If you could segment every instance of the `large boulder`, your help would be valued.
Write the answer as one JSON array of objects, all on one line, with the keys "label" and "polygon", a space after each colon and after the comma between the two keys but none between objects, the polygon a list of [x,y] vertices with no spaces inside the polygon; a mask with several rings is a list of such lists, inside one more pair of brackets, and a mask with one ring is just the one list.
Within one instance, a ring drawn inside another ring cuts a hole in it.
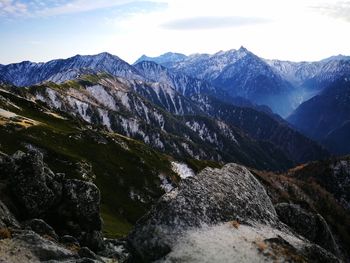
[{"label": "large boulder", "polygon": [[59,209],[60,211],[60,215],[64,217],[65,221],[73,221],[78,223],[81,229],[86,230],[101,230],[102,224],[100,213],[100,192],[96,185],[92,183],[84,181],[72,179],[73,180],[65,180],[63,186],[63,196],[61,204]]},{"label": "large boulder", "polygon": [[9,169],[9,177],[11,184],[11,189],[13,194],[17,200],[22,206],[22,216],[29,217],[36,217],[42,215],[55,205],[57,205],[61,198],[62,194],[62,181],[63,179],[61,175],[53,173],[46,165],[43,161],[43,156],[40,152],[34,151],[24,153],[19,151],[12,156],[12,160],[13,170]]},{"label": "large boulder", "polygon": [[278,220],[275,210],[264,188],[250,172],[245,167],[234,164],[229,164],[220,169],[216,169],[206,168],[196,176],[185,179],[180,183],[179,187],[164,195],[146,216],[138,222],[133,231],[128,237],[128,241],[136,252],[143,260],[150,261],[158,259],[170,252],[176,241],[176,237],[188,229],[193,228],[198,228],[204,225],[211,225],[234,220],[241,223],[275,225]]},{"label": "large boulder", "polygon": [[275,206],[279,219],[290,227],[296,232],[311,241],[315,243],[328,250],[336,255],[339,255],[339,250],[332,233],[328,225],[324,219],[321,215],[309,212],[295,204],[281,203]]},{"label": "large boulder", "polygon": [[340,262],[333,254],[297,235],[279,220],[276,212],[264,188],[260,183],[246,168],[236,164],[229,164],[220,169],[207,168],[194,177],[184,179],[177,188],[163,196],[146,216],[141,219],[127,238],[129,246],[133,254],[129,261],[139,262],[255,262]]},{"label": "large boulder", "polygon": [[[72,235],[78,239],[84,245],[96,251],[104,249],[102,232],[102,221],[100,215],[100,191],[93,183],[74,179],[65,179],[64,174],[54,173],[44,162],[42,153],[38,151],[30,151],[26,153],[19,151],[12,156],[1,158],[1,167],[5,179],[10,181],[9,188],[16,205],[19,209],[16,210],[22,219],[27,219],[27,227],[42,235],[46,235],[50,236],[54,239],[59,239],[55,232],[61,235],[67,234]],[[8,210],[4,210],[0,202],[0,226],[4,225],[3,221],[11,222]],[[41,218],[46,221],[36,219],[34,218]]]},{"label": "large boulder", "polygon": [[69,234],[77,237],[81,244],[87,246],[94,251],[99,251],[104,248],[103,241],[103,237],[101,232],[102,226],[102,220],[100,216],[100,191],[93,183],[72,179],[64,180],[63,187],[62,200],[59,207],[56,209],[55,213],[57,217],[56,219],[63,233]]}]

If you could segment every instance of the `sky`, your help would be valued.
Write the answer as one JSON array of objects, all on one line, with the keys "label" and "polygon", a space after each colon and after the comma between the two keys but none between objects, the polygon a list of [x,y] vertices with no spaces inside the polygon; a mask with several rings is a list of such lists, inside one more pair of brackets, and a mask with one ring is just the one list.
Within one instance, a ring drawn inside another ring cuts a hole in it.
[{"label": "sky", "polygon": [[257,55],[264,58],[297,61],[313,61],[340,54],[350,55],[350,1],[324,0],[218,0],[212,1],[194,0],[43,0],[0,0],[0,64],[7,64],[28,60],[36,62],[43,62],[58,58],[65,58],[78,54],[86,55],[108,52],[118,56],[132,64],[140,55],[156,56],[169,51],[183,53],[187,55],[195,53],[213,53],[223,50],[237,49],[242,45]]}]

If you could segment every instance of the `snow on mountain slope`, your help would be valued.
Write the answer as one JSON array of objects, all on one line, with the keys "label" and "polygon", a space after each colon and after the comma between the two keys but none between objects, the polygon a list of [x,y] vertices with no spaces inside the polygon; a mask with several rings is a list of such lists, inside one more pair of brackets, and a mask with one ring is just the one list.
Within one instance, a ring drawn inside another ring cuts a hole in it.
[{"label": "snow on mountain slope", "polygon": [[350,75],[350,57],[342,56],[335,56],[320,61],[314,62],[296,62],[273,60],[265,60],[273,69],[286,79],[298,87],[303,88],[314,90],[321,90],[327,86],[340,78]]},{"label": "snow on mountain slope", "polygon": [[166,53],[161,55],[157,57],[149,57],[145,55],[143,55],[133,64],[135,65],[141,62],[147,61],[151,61],[161,65],[168,66],[174,63],[182,61],[188,57],[184,54],[169,52]]},{"label": "snow on mountain slope", "polygon": [[293,101],[292,92],[294,87],[290,84],[274,71],[261,59],[243,47],[238,50],[221,51],[212,55],[206,54],[197,54],[188,56],[185,60],[173,63],[170,67],[174,72],[184,74],[208,82],[215,87],[217,91],[223,92],[227,94],[231,97],[242,97],[248,99],[254,103],[267,105],[273,109],[273,111],[285,116],[291,111]]},{"label": "snow on mountain slope", "polygon": [[245,48],[241,47],[238,51],[233,49],[228,51],[220,51],[212,55],[206,54],[197,54],[191,55],[185,60],[175,64],[171,67],[175,70],[200,79],[213,80],[218,77],[223,69],[229,64],[234,63],[238,60],[245,56],[247,51]]},{"label": "snow on mountain slope", "polygon": [[171,161],[172,170],[176,173],[183,179],[188,178],[186,177],[191,177],[195,176],[194,171],[190,168],[186,165],[188,164],[173,161],[172,163]]},{"label": "snow on mountain slope", "polygon": [[[221,51],[212,55],[208,54],[195,54],[187,57],[180,61],[175,61],[163,65],[176,72],[207,81],[215,86],[217,90],[229,91],[230,97],[240,96],[250,100],[254,103],[259,104],[264,104],[272,108],[274,112],[278,113],[285,117],[289,115],[292,111],[303,102],[316,95],[327,86],[341,78],[350,76],[350,61],[349,57],[340,55],[331,57],[317,62],[294,62],[286,61],[261,59],[243,47],[238,50]],[[154,62],[158,58],[153,58]]]},{"label": "snow on mountain slope", "polygon": [[[158,150],[177,157],[185,158],[224,161],[233,161],[246,164],[253,167],[268,169],[280,169],[293,164],[286,158],[279,162],[274,162],[274,155],[266,154],[273,146],[261,145],[231,126],[200,115],[199,107],[195,108],[193,103],[185,98],[169,87],[171,93],[167,95],[163,93],[164,89],[159,90],[160,103],[173,103],[168,110],[166,105],[158,107],[156,98],[157,94],[154,89],[161,84],[115,78],[103,74],[96,76],[86,76],[74,81],[69,81],[60,85],[49,83],[27,88],[12,88],[11,90],[33,101],[40,101],[55,109],[68,113],[95,126],[105,127],[105,129],[142,141]],[[193,125],[186,125],[189,123],[198,123],[205,132],[200,137]],[[176,116],[187,108],[187,114],[194,113],[190,116]],[[149,93],[139,94],[137,89],[144,91],[148,89]],[[161,98],[164,94],[169,97],[167,101]]]},{"label": "snow on mountain slope", "polygon": [[27,86],[37,84],[49,80],[60,82],[71,79],[75,79],[82,71],[86,74],[87,70],[95,72],[102,72],[121,77],[133,79],[143,79],[137,71],[136,69],[118,57],[107,53],[101,53],[97,55],[85,56],[77,55],[73,57],[66,59],[53,60],[46,63],[34,63],[27,61],[8,65],[0,68],[0,75],[9,82],[17,86]]},{"label": "snow on mountain slope", "polygon": [[137,70],[142,73],[144,77],[157,82],[165,83],[171,86],[176,90],[183,95],[187,97],[197,94],[204,94],[202,93],[210,94],[214,94],[218,93],[217,89],[208,83],[199,79],[193,78],[181,73],[175,73],[168,69],[154,62],[147,61],[143,61],[134,65]]}]

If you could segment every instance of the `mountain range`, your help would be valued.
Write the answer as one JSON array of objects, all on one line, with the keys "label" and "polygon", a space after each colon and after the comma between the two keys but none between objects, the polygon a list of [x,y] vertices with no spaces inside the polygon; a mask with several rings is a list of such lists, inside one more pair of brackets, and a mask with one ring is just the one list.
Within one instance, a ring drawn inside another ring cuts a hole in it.
[{"label": "mountain range", "polygon": [[[0,66],[0,83],[23,87],[48,82],[59,84],[88,75],[106,73],[111,76],[125,79],[135,89],[143,96],[145,96],[158,106],[165,106],[166,110],[177,115],[196,114],[201,106],[198,102],[215,98],[226,104],[234,105],[242,108],[250,108],[268,115],[279,122],[283,121],[278,115],[288,118],[292,125],[302,133],[324,145],[333,153],[347,153],[348,151],[340,146],[331,146],[332,139],[327,140],[322,137],[313,136],[293,121],[294,115],[304,111],[298,109],[299,105],[317,95],[340,79],[350,77],[350,61],[349,57],[339,55],[316,62],[294,62],[262,59],[243,47],[237,50],[221,51],[212,55],[206,54],[196,54],[188,56],[182,54],[169,52],[157,57],[148,57],[144,55],[137,60],[133,66],[118,57],[107,53],[103,53],[92,56],[84,56],[78,55],[71,58],[55,60],[44,63],[34,63],[26,61],[21,63]],[[153,88],[144,89],[144,84],[137,83],[153,83]],[[178,104],[174,99],[174,94],[181,95]],[[347,130],[346,125],[339,132],[343,134]],[[159,88],[155,88],[155,83],[159,83]],[[218,117],[213,112],[210,117]],[[162,96],[169,92],[173,95]],[[236,127],[240,124],[230,123]],[[162,95],[155,90],[161,90]],[[187,106],[182,108],[182,103]],[[285,121],[286,126],[291,126]],[[343,125],[343,121],[338,128]]]},{"label": "mountain range", "polygon": [[[185,55],[170,52],[158,57],[143,56],[132,65],[109,53],[85,56],[81,55],[42,63],[24,62],[0,66],[0,246],[10,250],[12,246],[22,247],[26,256],[43,260],[60,259],[79,260],[88,257],[98,262],[111,258],[124,262],[148,262],[162,259],[189,262],[203,258],[221,261],[236,256],[255,261],[287,260],[294,262],[347,260],[350,245],[349,184],[349,158],[331,156],[349,154],[350,117],[350,58],[338,55],[316,62],[294,62],[263,59],[242,47],[237,50],[221,51],[212,55],[206,54]],[[222,245],[232,251],[212,258],[218,237],[224,237]],[[13,257],[12,253],[3,253],[7,257]]]},{"label": "mountain range", "polygon": [[[166,54],[163,55],[160,61],[159,57],[153,58],[142,56],[137,62],[146,60],[157,62],[175,71],[187,74],[187,75],[208,81],[226,91],[233,96],[241,96],[249,99],[258,104],[265,104],[269,106],[277,113],[285,117],[291,114],[292,111],[303,102],[315,95],[323,89],[336,81],[340,78],[349,76],[350,68],[350,61],[349,57],[340,55],[331,57],[317,62],[295,62],[276,60],[269,60],[258,57],[243,47],[237,50],[221,51],[214,54],[196,54],[185,57]],[[280,105],[274,105],[275,99],[281,101]],[[173,60],[173,56],[177,57]],[[279,98],[274,96],[282,96]]]}]

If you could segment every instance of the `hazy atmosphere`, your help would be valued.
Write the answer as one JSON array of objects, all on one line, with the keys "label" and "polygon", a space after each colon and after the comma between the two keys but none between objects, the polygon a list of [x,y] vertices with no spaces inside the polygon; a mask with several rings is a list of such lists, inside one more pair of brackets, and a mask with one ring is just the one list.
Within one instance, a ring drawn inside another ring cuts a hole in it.
[{"label": "hazy atmosphere", "polygon": [[186,54],[198,53],[214,53],[220,50],[227,50],[244,46],[261,57],[295,61],[308,60],[317,60],[334,55],[343,54],[350,55],[350,38],[348,33],[350,24],[350,2],[325,0],[314,1],[290,0],[267,0],[263,1],[253,0],[219,0],[213,1],[157,0],[151,1],[113,0],[0,0],[0,33],[1,37],[0,54],[0,63],[5,64],[29,60],[38,62],[80,54],[94,54],[105,51],[115,54],[130,63],[134,62],[140,55],[156,56],[168,51],[178,52]]}]

